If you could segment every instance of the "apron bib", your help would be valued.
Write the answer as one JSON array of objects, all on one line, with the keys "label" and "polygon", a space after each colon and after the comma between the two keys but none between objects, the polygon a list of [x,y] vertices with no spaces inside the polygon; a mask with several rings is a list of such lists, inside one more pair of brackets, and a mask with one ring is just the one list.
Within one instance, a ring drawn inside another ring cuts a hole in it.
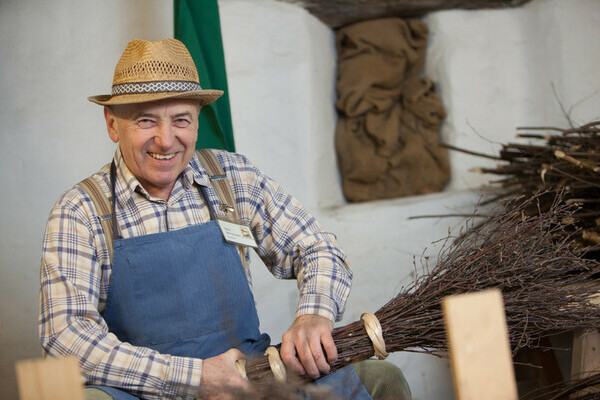
[{"label": "apron bib", "polygon": [[137,346],[149,347],[162,353],[185,357],[206,358],[213,357],[235,347],[246,354],[263,353],[270,341],[266,334],[261,335],[253,296],[250,289],[235,245],[225,242],[215,220],[204,224],[173,231],[114,241],[114,264],[104,317],[111,331],[121,340]]}]

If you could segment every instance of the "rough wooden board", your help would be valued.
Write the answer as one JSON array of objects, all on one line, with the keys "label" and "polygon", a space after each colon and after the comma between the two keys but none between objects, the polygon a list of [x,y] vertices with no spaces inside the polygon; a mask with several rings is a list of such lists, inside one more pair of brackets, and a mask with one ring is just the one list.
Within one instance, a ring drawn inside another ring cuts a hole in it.
[{"label": "rough wooden board", "polygon": [[508,333],[501,291],[493,289],[474,293],[449,296],[443,300],[442,305],[449,346],[449,350],[456,396],[457,400],[517,400],[518,396],[508,337]]},{"label": "rough wooden board", "polygon": [[302,6],[330,27],[336,28],[360,21],[379,18],[392,17],[412,18],[421,16],[434,11],[453,9],[471,9],[515,7],[520,6],[532,0],[402,0],[280,0],[285,2],[298,4]]},{"label": "rough wooden board", "polygon": [[[597,328],[596,330],[582,331],[574,333],[572,355],[571,377],[572,381],[586,378],[600,371],[600,333]],[[577,395],[582,395],[590,393],[599,393],[600,389],[596,388],[591,388],[577,393]]]},{"label": "rough wooden board", "polygon": [[16,373],[20,400],[85,400],[79,364],[74,358],[64,358],[62,359],[47,359],[25,360],[16,363]]},{"label": "rough wooden board", "polygon": [[[574,381],[580,379],[584,379],[592,375],[600,372],[600,329],[595,330],[579,331],[573,333],[572,357],[571,370],[571,380]],[[590,393],[600,393],[600,389],[596,388],[590,388],[585,391],[579,392],[575,395],[582,395]],[[598,295],[591,299],[591,303],[600,306],[600,287]]]}]

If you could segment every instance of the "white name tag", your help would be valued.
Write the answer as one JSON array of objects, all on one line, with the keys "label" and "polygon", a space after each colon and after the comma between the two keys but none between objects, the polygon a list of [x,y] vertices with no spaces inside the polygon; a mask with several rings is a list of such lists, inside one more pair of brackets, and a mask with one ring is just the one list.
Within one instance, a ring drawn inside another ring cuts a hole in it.
[{"label": "white name tag", "polygon": [[219,219],[217,219],[218,224],[223,235],[223,236],[227,242],[239,245],[254,247],[258,247],[254,237],[251,230],[249,226],[242,224],[235,223]]}]

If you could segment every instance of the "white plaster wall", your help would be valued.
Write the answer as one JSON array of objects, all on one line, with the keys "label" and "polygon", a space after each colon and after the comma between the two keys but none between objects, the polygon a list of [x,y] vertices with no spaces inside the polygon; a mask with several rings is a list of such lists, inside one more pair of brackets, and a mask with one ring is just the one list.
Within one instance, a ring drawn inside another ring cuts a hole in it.
[{"label": "white plaster wall", "polygon": [[0,0],[0,153],[0,205],[0,348],[0,399],[17,399],[14,362],[19,359],[40,357],[41,353],[37,336],[37,315],[42,234],[50,209],[60,193],[95,171],[112,157],[115,145],[108,140],[100,107],[87,101],[86,96],[109,93],[114,67],[128,41],[136,37],[154,40],[173,35],[172,2],[160,0],[106,0],[102,1],[40,0]]},{"label": "white plaster wall", "polygon": [[[343,197],[339,186],[331,135],[335,125],[335,114],[332,109],[335,98],[335,45],[332,31],[303,9],[297,6],[270,0],[239,1],[235,0],[221,0],[220,4],[221,22],[226,58],[232,115],[234,125],[236,148],[275,174],[274,178],[285,185],[288,191],[298,194],[308,204],[320,207],[343,203]],[[281,158],[276,154],[287,154]]]},{"label": "white plaster wall", "polygon": [[[1,192],[0,229],[0,398],[16,398],[13,365],[16,359],[39,357],[36,322],[41,239],[48,211],[59,194],[111,158],[115,146],[106,139],[100,108],[86,101],[84,97],[108,92],[114,65],[127,42],[133,38],[156,39],[172,35],[172,5],[170,1],[144,0],[67,1],[1,0],[0,5],[0,181]],[[355,283],[343,324],[357,319],[361,312],[376,310],[413,277],[413,257],[419,257],[426,247],[434,257],[438,249],[430,243],[459,228],[461,219],[407,219],[413,215],[469,212],[479,196],[476,187],[488,177],[467,173],[468,168],[485,164],[483,160],[452,153],[452,191],[433,195],[352,205],[343,204],[333,153],[335,56],[332,32],[301,8],[271,0],[220,0],[221,18],[237,147],[307,205],[327,228],[337,233],[349,256],[355,271]],[[600,1],[594,0],[534,0],[530,5],[513,10],[439,12],[427,17],[431,32],[426,74],[436,81],[449,115],[443,127],[444,140],[462,147],[495,153],[500,144],[513,139],[516,125],[567,125],[551,87],[577,124],[600,117],[599,36]],[[296,300],[294,282],[277,283],[253,262],[256,290],[263,327],[277,341],[290,323]],[[416,399],[453,399],[447,361],[424,355],[400,352],[390,358],[404,369]]]}]

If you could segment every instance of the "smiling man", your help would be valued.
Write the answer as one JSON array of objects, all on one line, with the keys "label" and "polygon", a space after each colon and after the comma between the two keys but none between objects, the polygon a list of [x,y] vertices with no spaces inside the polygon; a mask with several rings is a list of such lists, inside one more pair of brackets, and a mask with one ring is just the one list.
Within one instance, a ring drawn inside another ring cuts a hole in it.
[{"label": "smiling man", "polygon": [[[118,146],[112,161],[95,174],[63,194],[52,209],[45,232],[42,255],[39,330],[45,356],[74,356],[79,360],[87,385],[87,398],[118,399],[145,399],[217,397],[231,387],[250,392],[252,387],[236,370],[236,360],[262,355],[270,344],[270,337],[260,331],[251,285],[247,247],[254,248],[269,270],[278,278],[297,279],[300,297],[293,324],[282,338],[281,357],[290,370],[328,385],[342,399],[407,398],[410,393],[401,372],[390,363],[376,361],[330,373],[329,364],[337,359],[337,351],[331,335],[334,321],[341,319],[353,276],[334,235],[325,231],[298,201],[241,155],[222,151],[195,152],[200,108],[220,98],[222,91],[201,88],[193,61],[184,45],[173,38],[155,42],[136,40],[129,43],[116,67],[111,95],[93,96],[88,100],[103,106],[108,135]],[[239,237],[230,232],[239,230]]]},{"label": "smiling man", "polygon": [[122,157],[131,172],[152,197],[167,200],[179,175],[189,163],[194,153],[197,138],[199,103],[193,100],[168,99],[157,102],[105,107],[104,112],[109,136],[114,142],[119,144]]}]

